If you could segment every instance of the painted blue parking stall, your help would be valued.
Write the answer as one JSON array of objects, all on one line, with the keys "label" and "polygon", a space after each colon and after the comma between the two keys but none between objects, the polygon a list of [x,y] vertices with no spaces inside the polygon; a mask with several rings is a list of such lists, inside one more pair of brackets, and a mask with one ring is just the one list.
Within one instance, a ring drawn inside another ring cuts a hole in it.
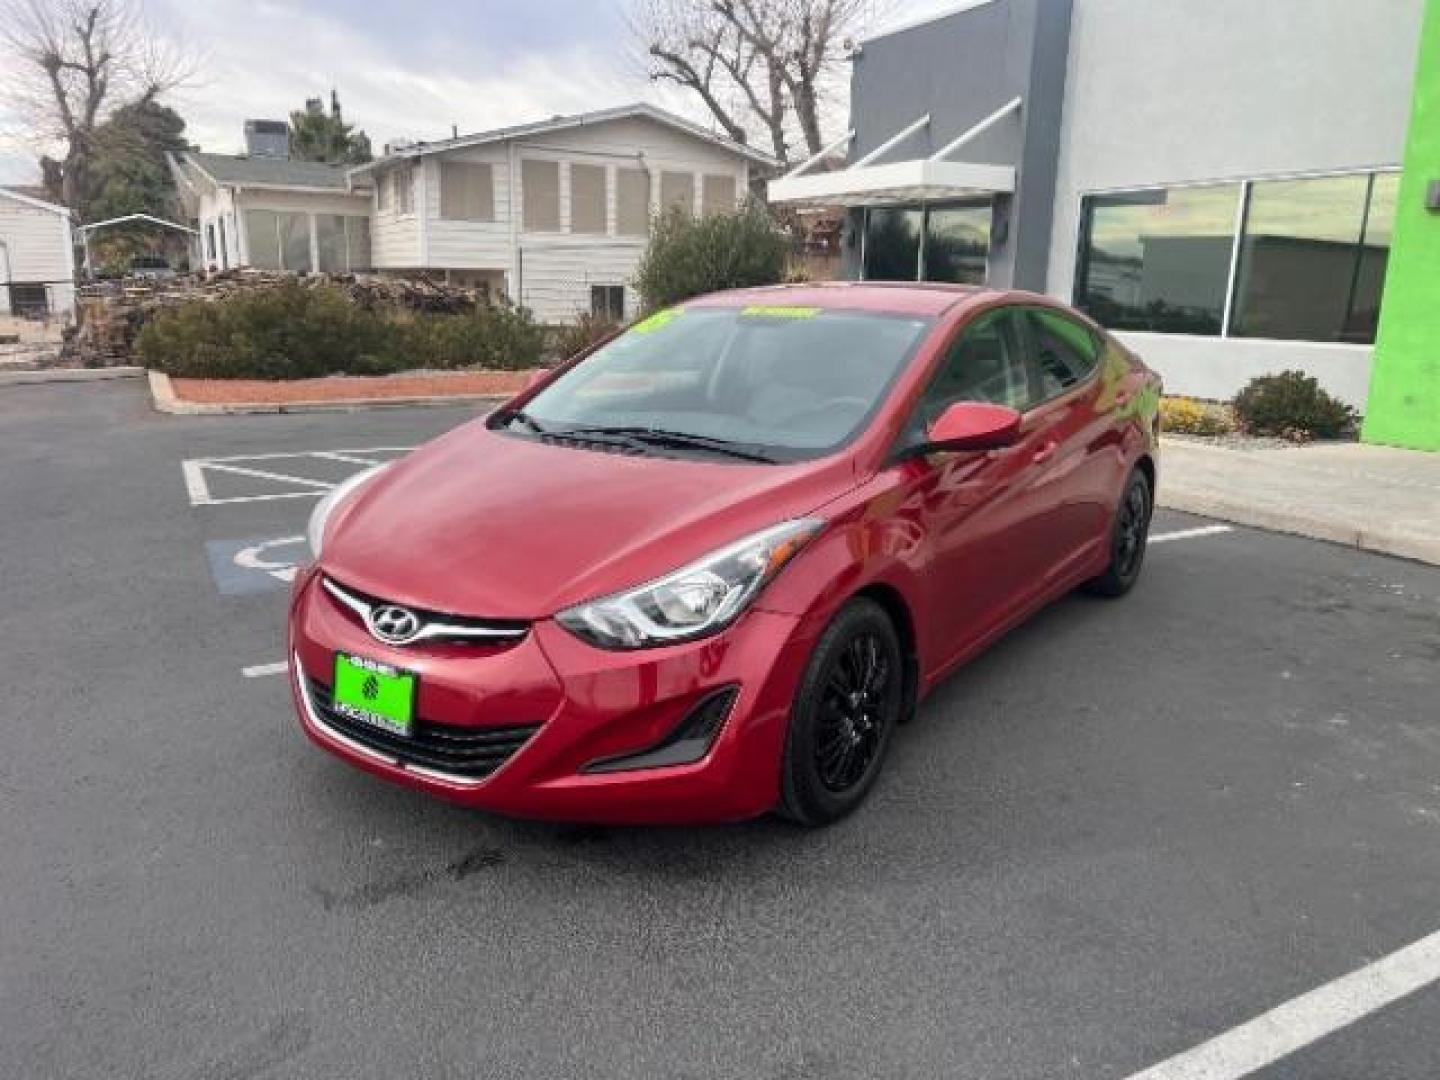
[{"label": "painted blue parking stall", "polygon": [[297,565],[308,556],[305,537],[301,535],[277,537],[206,541],[207,559],[215,585],[222,595],[233,596],[278,591],[288,588],[294,577]]}]

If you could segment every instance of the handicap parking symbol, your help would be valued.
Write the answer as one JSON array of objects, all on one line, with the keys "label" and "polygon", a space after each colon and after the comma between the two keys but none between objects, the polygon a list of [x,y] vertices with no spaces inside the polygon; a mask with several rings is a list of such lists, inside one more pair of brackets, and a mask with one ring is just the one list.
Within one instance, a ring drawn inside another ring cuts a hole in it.
[{"label": "handicap parking symbol", "polygon": [[293,580],[297,565],[308,556],[304,535],[255,539],[207,541],[206,548],[210,569],[218,590],[224,595],[244,595],[286,589]]}]

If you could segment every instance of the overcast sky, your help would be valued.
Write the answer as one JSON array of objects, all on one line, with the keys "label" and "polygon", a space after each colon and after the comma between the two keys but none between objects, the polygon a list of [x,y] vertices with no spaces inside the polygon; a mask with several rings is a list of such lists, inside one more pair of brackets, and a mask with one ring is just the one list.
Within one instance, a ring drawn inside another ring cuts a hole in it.
[{"label": "overcast sky", "polygon": [[[376,148],[398,137],[422,139],[448,136],[453,123],[462,133],[646,99],[706,123],[708,114],[687,95],[671,87],[648,83],[633,50],[624,17],[625,0],[422,0],[377,4],[359,0],[147,0],[151,23],[163,33],[177,35],[202,58],[198,82],[169,101],[187,119],[189,138],[211,152],[239,151],[244,118],[285,118],[307,98],[337,88],[347,118],[368,132]],[[0,182],[36,182],[35,148],[22,142],[0,116]],[[891,7],[905,18],[957,6],[953,0],[906,0]]]}]

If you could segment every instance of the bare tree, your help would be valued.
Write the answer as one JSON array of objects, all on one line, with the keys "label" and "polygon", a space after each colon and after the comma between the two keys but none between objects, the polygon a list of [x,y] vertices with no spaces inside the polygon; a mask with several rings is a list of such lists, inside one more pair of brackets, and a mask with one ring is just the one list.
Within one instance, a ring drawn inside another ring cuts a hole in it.
[{"label": "bare tree", "polygon": [[809,155],[822,149],[822,114],[848,39],[887,6],[886,0],[638,0],[631,23],[646,55],[650,79],[675,83],[697,94],[729,137],[745,143],[753,126],[764,132],[776,157],[784,164],[791,160],[790,134],[796,132]]},{"label": "bare tree", "polygon": [[140,0],[0,0],[0,53],[8,62],[0,94],[26,125],[32,140],[60,147],[60,159],[44,167],[47,183],[64,204],[83,215],[90,192],[90,166],[97,147],[97,130],[118,107],[152,105],[160,95],[185,82],[191,66],[177,50],[165,46],[147,26]]}]

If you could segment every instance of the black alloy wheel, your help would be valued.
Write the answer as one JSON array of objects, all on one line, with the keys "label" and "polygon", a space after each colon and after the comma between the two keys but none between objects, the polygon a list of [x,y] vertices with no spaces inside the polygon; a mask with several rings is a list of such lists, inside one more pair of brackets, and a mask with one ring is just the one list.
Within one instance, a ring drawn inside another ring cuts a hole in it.
[{"label": "black alloy wheel", "polygon": [[806,826],[824,825],[843,817],[861,803],[876,780],[903,706],[905,673],[898,635],[886,611],[871,599],[861,597],[848,602],[822,634],[804,674],[793,706],[782,768],[781,815]]},{"label": "black alloy wheel", "polygon": [[1153,507],[1153,498],[1149,480],[1145,472],[1137,468],[1130,475],[1118,506],[1112,528],[1110,561],[1104,573],[1087,583],[1089,591],[1105,596],[1118,597],[1129,591],[1138,579],[1144,562]]}]

